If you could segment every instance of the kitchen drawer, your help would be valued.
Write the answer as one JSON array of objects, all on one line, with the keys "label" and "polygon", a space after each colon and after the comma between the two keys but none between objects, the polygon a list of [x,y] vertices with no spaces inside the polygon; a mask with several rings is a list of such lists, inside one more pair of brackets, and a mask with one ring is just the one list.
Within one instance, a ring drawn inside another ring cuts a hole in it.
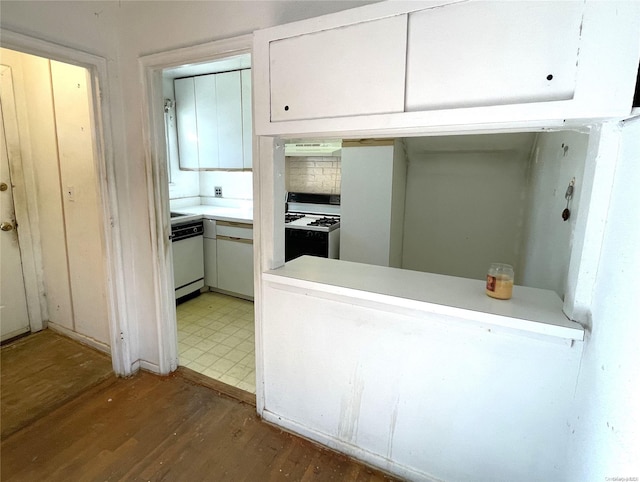
[{"label": "kitchen drawer", "polygon": [[225,237],[252,240],[253,238],[253,226],[252,224],[224,221],[217,221],[216,226],[216,237]]}]

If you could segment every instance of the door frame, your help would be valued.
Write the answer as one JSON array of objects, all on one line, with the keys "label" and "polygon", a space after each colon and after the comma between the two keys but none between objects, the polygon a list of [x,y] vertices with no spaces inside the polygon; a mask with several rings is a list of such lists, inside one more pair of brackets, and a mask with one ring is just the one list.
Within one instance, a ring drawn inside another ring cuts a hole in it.
[{"label": "door frame", "polygon": [[[162,85],[162,74],[163,70],[184,65],[210,62],[241,54],[252,53],[252,34],[245,35],[167,51],[140,57],[138,61],[143,91],[143,135],[149,204],[149,217],[154,275],[153,280],[157,318],[158,346],[158,372],[164,375],[176,370],[178,366],[178,354],[175,291],[173,283],[173,271],[170,234],[168,177],[164,114],[164,99]],[[256,186],[256,171],[254,162],[254,197]]]},{"label": "door frame", "polygon": [[[124,265],[122,255],[122,241],[117,204],[115,166],[107,83],[107,62],[105,58],[2,28],[0,32],[2,39],[2,47],[12,50],[74,65],[87,69],[91,88],[91,104],[95,146],[94,158],[101,215],[101,235],[105,251],[106,292],[112,363],[115,374],[124,376],[132,374],[132,359],[129,345],[122,334],[129,332],[125,301],[124,282]],[[34,199],[31,199],[26,213],[27,204],[23,203],[25,210],[22,214],[23,218],[22,231],[25,242],[23,249],[23,263],[27,257],[29,268],[35,270],[25,281],[28,300],[39,299],[40,321],[36,328],[43,329],[43,318],[46,314],[46,302],[42,274],[42,263],[38,246],[38,216]],[[35,192],[35,180],[27,176],[19,194],[27,201],[26,192]]]}]

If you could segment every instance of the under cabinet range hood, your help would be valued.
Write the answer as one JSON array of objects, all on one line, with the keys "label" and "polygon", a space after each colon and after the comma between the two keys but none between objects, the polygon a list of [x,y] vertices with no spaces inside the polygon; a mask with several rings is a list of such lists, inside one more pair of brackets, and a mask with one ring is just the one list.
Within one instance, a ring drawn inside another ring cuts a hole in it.
[{"label": "under cabinet range hood", "polygon": [[290,140],[285,143],[285,156],[341,156],[342,141],[339,139],[319,140],[315,140],[293,139],[295,140]]}]

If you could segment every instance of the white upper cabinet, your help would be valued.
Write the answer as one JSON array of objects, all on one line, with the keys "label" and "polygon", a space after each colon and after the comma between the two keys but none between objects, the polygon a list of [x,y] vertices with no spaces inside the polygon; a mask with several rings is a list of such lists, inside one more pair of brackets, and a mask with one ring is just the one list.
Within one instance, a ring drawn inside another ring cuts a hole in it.
[{"label": "white upper cabinet", "polygon": [[402,112],[404,100],[404,79],[407,23],[406,16],[403,15],[302,35],[271,42],[269,48],[271,99],[271,121],[277,121],[321,118],[380,113]]},{"label": "white upper cabinet", "polygon": [[485,129],[507,124],[534,127],[563,126],[584,123],[586,119],[618,118],[630,114],[640,55],[640,2],[564,1],[417,1],[407,2],[383,2],[254,32],[253,61],[256,135],[336,135],[387,132],[391,129],[414,129],[418,132],[438,132]]},{"label": "white upper cabinet", "polygon": [[451,5],[445,9],[425,10],[410,14],[407,58],[406,111],[414,111],[566,100],[573,99],[580,46],[580,31],[584,4],[575,1],[555,2],[518,2],[488,2]]},{"label": "white upper cabinet", "polygon": [[239,71],[216,74],[216,92],[218,135],[218,147],[219,167],[242,169],[243,165],[242,113],[242,105],[240,75]]},{"label": "white upper cabinet", "polygon": [[194,78],[175,79],[174,84],[176,103],[176,119],[178,143],[180,167],[187,169],[197,169],[199,166],[198,143],[198,134],[196,116]]},{"label": "white upper cabinet", "polygon": [[180,165],[181,169],[251,169],[251,150],[247,148],[247,141],[251,147],[252,140],[251,117],[251,84],[245,81],[250,78],[250,70],[239,70],[179,79],[174,80],[176,102],[177,124]]},{"label": "white upper cabinet", "polygon": [[[216,86],[216,75],[204,75],[194,78],[195,86],[197,128],[198,134],[197,139],[199,163],[197,167],[219,167],[219,131]],[[178,116],[178,136],[180,140],[180,116]],[[181,110],[179,98],[176,101],[178,113]]]}]

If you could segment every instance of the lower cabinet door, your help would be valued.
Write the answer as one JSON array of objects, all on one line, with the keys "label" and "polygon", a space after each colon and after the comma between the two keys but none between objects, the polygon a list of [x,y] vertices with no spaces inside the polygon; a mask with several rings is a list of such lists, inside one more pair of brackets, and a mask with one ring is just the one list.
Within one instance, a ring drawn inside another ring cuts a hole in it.
[{"label": "lower cabinet door", "polygon": [[217,287],[222,290],[240,294],[245,296],[254,297],[253,280],[253,245],[251,240],[245,239],[222,237],[217,237],[217,268],[218,276]]}]

